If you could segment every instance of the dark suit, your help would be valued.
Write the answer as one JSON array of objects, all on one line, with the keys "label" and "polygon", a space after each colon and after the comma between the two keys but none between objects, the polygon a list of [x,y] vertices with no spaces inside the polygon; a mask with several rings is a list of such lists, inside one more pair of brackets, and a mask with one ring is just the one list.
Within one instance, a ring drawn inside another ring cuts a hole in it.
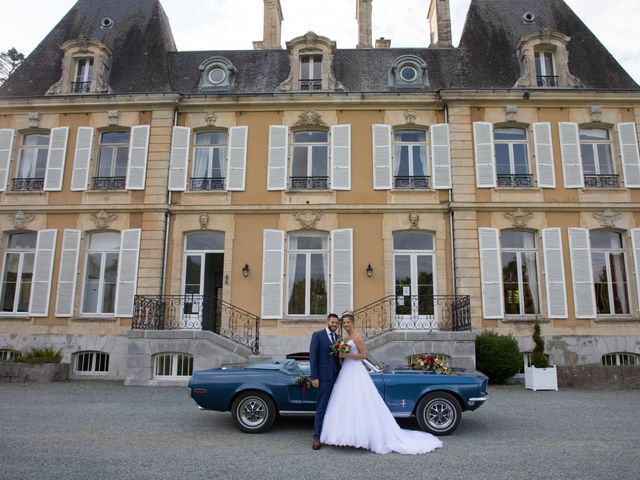
[{"label": "dark suit", "polygon": [[309,350],[310,360],[310,374],[312,380],[318,379],[320,383],[317,394],[317,401],[314,428],[314,438],[319,440],[327,406],[332,390],[340,369],[339,361],[337,356],[331,355],[331,343],[326,328],[322,330],[314,332],[312,336]]}]

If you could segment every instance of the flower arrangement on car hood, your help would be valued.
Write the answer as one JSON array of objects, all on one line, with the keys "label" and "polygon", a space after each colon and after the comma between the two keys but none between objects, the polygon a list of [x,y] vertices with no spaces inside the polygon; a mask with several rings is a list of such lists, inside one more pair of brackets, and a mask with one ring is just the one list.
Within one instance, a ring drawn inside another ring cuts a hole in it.
[{"label": "flower arrangement on car hood", "polygon": [[412,368],[417,369],[428,372],[439,374],[445,374],[449,373],[449,368],[445,361],[431,354],[425,354],[416,356],[414,361],[411,365]]}]

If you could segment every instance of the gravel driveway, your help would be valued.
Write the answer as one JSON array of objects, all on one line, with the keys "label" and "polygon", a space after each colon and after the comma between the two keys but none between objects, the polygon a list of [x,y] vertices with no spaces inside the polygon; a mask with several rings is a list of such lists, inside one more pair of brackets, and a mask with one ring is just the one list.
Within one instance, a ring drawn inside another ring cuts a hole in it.
[{"label": "gravel driveway", "polygon": [[[532,392],[516,386],[490,388],[490,401],[476,412],[465,413],[460,427],[454,435],[443,438],[444,448],[423,456],[377,455],[363,450],[327,447],[316,452],[311,450],[312,418],[281,418],[269,433],[258,435],[242,434],[236,429],[229,413],[205,412],[197,409],[186,388],[126,387],[116,383],[86,381],[48,384],[0,384],[0,476],[3,480],[24,479],[326,479],[507,479],[636,480],[640,475],[640,391],[586,391]],[[401,426],[417,429],[416,421],[404,420]]]}]

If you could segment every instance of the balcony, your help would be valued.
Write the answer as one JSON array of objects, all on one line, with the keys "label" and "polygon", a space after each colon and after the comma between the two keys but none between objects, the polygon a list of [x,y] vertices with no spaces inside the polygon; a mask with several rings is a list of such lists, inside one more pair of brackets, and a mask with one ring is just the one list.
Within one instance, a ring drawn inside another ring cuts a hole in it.
[{"label": "balcony", "polygon": [[506,175],[502,174],[497,174],[497,187],[520,188],[531,188],[533,185],[533,175],[527,174],[510,174]]},{"label": "balcony", "polygon": [[93,177],[93,190],[126,190],[126,177]]},{"label": "balcony", "polygon": [[12,188],[13,191],[42,191],[44,186],[44,178],[14,178]]},{"label": "balcony", "polygon": [[558,76],[552,76],[544,75],[546,76],[538,75],[537,76],[537,86],[540,87],[557,87],[558,85]]},{"label": "balcony", "polygon": [[314,177],[290,177],[290,190],[328,190],[329,177],[312,176]]},{"label": "balcony", "polygon": [[610,188],[620,188],[619,175],[593,175],[589,174],[584,176],[584,188],[601,188],[605,189]]},{"label": "balcony", "polygon": [[430,177],[424,176],[395,176],[394,179],[394,188],[401,190],[425,190],[430,189]]},{"label": "balcony", "polygon": [[310,91],[314,90],[317,91],[322,90],[322,79],[303,79],[301,80],[300,81],[300,90],[303,91]]},{"label": "balcony", "polygon": [[72,89],[72,93],[90,93],[91,91],[91,81],[87,82],[72,82],[71,85]]},{"label": "balcony", "polygon": [[221,191],[225,190],[225,177],[202,177],[198,178],[191,178],[191,191]]}]

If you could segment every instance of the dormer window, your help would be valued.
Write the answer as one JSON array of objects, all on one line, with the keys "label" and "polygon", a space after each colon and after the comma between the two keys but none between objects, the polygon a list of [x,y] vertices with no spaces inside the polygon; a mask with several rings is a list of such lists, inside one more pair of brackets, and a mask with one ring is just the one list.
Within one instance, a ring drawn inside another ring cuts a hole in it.
[{"label": "dormer window", "polygon": [[111,71],[112,57],[111,50],[101,42],[81,36],[77,39],[65,42],[61,47],[64,52],[62,63],[62,74],[59,80],[47,90],[47,95],[66,94],[104,94],[111,93],[111,89],[108,83]]},{"label": "dormer window", "polygon": [[203,62],[199,67],[201,74],[199,90],[204,91],[227,91],[233,88],[235,84],[237,70],[233,64],[227,59],[223,57],[211,57]]},{"label": "dormer window", "polygon": [[555,73],[553,53],[549,51],[535,51],[535,61],[537,85],[539,87],[554,87],[558,86],[558,78]]},{"label": "dormer window", "polygon": [[317,54],[315,55],[302,55],[300,59],[300,90],[322,90],[322,54]]},{"label": "dormer window", "polygon": [[396,59],[389,68],[388,79],[388,84],[390,88],[423,88],[429,85],[429,80],[427,72],[427,66],[424,60],[414,55],[405,55]]},{"label": "dormer window", "polygon": [[77,60],[75,82],[72,83],[72,93],[88,93],[91,91],[91,87],[93,67],[93,58],[81,58]]}]

